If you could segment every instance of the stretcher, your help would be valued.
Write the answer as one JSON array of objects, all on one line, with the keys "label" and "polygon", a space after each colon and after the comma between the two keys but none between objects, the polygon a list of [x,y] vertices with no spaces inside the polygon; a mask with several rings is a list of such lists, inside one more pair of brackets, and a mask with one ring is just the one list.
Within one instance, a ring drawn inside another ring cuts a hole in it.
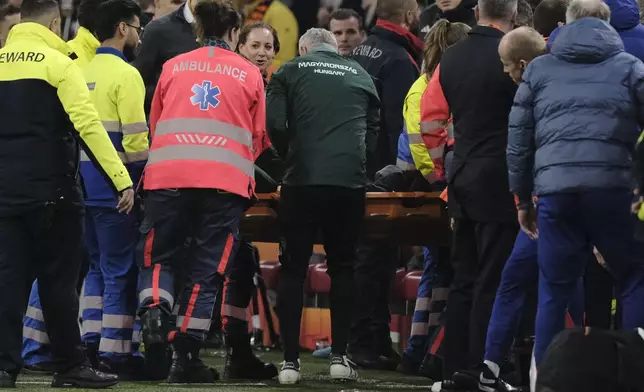
[{"label": "stretcher", "polygon": [[[368,192],[367,196],[366,211],[363,238],[369,240],[389,240],[401,245],[428,245],[449,246],[450,240],[449,220],[445,203],[438,192],[427,193],[419,192]],[[276,210],[279,199],[279,192],[269,194],[259,194],[257,203],[247,210],[241,224],[241,231],[245,238],[254,242],[279,242],[279,233]]]}]

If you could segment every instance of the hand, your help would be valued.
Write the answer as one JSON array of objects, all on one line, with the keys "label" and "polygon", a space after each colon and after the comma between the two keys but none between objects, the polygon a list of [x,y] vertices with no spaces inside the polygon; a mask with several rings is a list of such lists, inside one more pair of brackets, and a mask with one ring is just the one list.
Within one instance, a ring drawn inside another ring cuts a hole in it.
[{"label": "hand", "polygon": [[631,204],[631,212],[636,215],[640,212],[640,207],[641,209],[643,202],[644,204],[644,197],[642,196],[640,196],[640,197],[635,203]]},{"label": "hand", "polygon": [[455,225],[455,220],[454,218],[450,218],[450,227],[452,231],[454,231]]},{"label": "hand", "polygon": [[533,208],[526,210],[519,210],[518,215],[518,220],[522,230],[528,235],[530,239],[534,240],[538,239],[538,232],[536,218],[536,210]]},{"label": "hand", "polygon": [[596,247],[594,247],[593,251],[597,261],[602,267],[607,268],[606,263],[603,257]]},{"label": "hand", "polygon": [[129,214],[134,206],[134,190],[131,188],[127,188],[120,193],[118,202],[117,209],[120,213],[124,213]]}]

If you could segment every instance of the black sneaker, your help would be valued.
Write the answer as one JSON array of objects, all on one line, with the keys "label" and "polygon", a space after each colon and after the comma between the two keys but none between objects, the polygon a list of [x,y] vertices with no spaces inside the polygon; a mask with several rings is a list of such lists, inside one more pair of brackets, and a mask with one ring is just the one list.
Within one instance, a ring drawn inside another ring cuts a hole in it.
[{"label": "black sneaker", "polygon": [[86,365],[80,365],[64,372],[54,373],[53,380],[51,386],[53,388],[74,388],[97,389],[107,388],[119,384],[119,377],[115,375],[101,372]]},{"label": "black sneaker", "polygon": [[94,368],[94,369],[98,369],[99,363],[99,344],[88,343],[84,345],[84,347],[85,353],[89,362],[90,366]]},{"label": "black sneaker", "polygon": [[399,353],[394,350],[389,344],[381,350],[379,358],[380,365],[382,370],[395,371],[402,361],[402,358]]},{"label": "black sneaker", "polygon": [[168,383],[209,384],[219,380],[219,375],[216,369],[206,366],[199,357],[200,342],[195,340],[178,338],[173,343],[173,359],[167,380]]},{"label": "black sneaker", "polygon": [[5,371],[0,371],[0,388],[15,388],[16,386],[16,380],[17,376],[13,374],[11,374]]},{"label": "black sneaker", "polygon": [[517,388],[512,386],[498,377],[495,377],[493,373],[487,366],[483,365],[482,369],[479,373],[478,391],[485,392],[522,392],[522,388]]},{"label": "black sneaker", "polygon": [[52,375],[57,371],[57,367],[54,363],[50,362],[43,362],[32,365],[25,365],[22,370],[24,374],[43,375]]},{"label": "black sneaker", "polygon": [[264,363],[249,350],[248,351],[244,350],[242,355],[233,353],[233,349],[230,347],[227,351],[224,374],[224,379],[229,380],[236,380],[240,379],[253,380],[268,380],[278,376],[278,371],[276,366],[270,363]]},{"label": "black sneaker", "polygon": [[478,391],[478,385],[480,370],[467,370],[454,373],[450,380],[444,380],[441,386],[443,392],[460,391],[465,391],[469,392],[474,391]]},{"label": "black sneaker", "polygon": [[407,375],[414,376],[418,375],[420,370],[421,364],[412,359],[410,356],[403,354],[401,363],[398,366],[396,370],[398,372]]},{"label": "black sneaker", "polygon": [[120,381],[142,381],[146,380],[144,368],[144,359],[141,357],[137,357],[131,356],[124,361],[114,362],[116,361],[102,360],[100,361],[98,369],[102,372],[110,374],[118,374]]},{"label": "black sneaker", "polygon": [[348,358],[359,367],[365,369],[371,369],[378,370],[382,369],[384,361],[380,356],[376,354],[369,350],[363,349],[358,350],[352,350],[347,353]]},{"label": "black sneaker", "polygon": [[168,316],[158,308],[150,308],[141,316],[142,326],[142,338],[145,349],[145,373],[148,379],[153,380],[162,380],[167,378],[170,366],[172,355],[167,339],[168,328]]}]

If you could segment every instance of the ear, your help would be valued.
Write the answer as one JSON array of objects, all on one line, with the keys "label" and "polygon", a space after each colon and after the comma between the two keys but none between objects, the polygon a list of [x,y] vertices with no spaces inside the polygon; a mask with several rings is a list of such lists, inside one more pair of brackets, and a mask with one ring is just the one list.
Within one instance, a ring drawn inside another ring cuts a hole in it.
[{"label": "ear", "polygon": [[475,18],[478,23],[479,20],[479,8],[477,4],[474,8]]},{"label": "ear", "polygon": [[524,60],[520,60],[519,62],[519,66],[521,70],[525,70],[525,69],[527,66],[527,62]]}]

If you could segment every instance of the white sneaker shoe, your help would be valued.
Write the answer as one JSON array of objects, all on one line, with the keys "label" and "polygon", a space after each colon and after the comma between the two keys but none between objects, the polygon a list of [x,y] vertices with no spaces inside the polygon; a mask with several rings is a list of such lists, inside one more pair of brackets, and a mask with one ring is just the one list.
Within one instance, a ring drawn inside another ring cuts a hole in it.
[{"label": "white sneaker shoe", "polygon": [[342,356],[332,356],[330,364],[330,375],[332,380],[340,380],[344,381],[351,380],[356,380],[358,377],[358,373],[354,368],[355,364],[349,360],[348,360],[346,355]]},{"label": "white sneaker shoe", "polygon": [[298,358],[297,363],[293,362],[282,362],[282,366],[280,371],[278,377],[280,384],[295,384],[299,382],[300,378],[300,362]]},{"label": "white sneaker shoe", "polygon": [[436,382],[432,385],[431,390],[431,392],[441,392],[442,386],[442,382]]}]

